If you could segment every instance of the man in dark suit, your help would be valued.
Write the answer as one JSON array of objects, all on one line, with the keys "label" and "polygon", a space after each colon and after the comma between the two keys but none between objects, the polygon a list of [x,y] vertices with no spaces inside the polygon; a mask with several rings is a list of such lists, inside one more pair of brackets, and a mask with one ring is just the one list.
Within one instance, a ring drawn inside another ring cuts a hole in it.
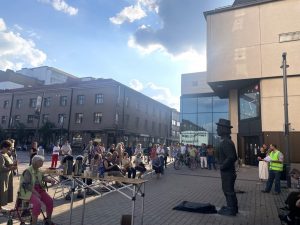
[{"label": "man in dark suit", "polygon": [[238,203],[234,189],[235,180],[236,180],[235,162],[237,158],[236,150],[234,144],[231,139],[230,135],[232,126],[230,125],[230,121],[225,119],[219,119],[219,122],[215,124],[217,124],[217,132],[221,139],[219,146],[217,148],[219,155],[220,168],[222,184],[222,189],[226,198],[227,206],[224,206],[217,212],[221,215],[231,216],[235,216],[238,212]]}]

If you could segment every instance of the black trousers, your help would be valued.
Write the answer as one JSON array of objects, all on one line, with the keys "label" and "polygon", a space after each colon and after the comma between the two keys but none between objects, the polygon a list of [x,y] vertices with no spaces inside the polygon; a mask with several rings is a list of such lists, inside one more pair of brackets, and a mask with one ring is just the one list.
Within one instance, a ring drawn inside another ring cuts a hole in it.
[{"label": "black trousers", "polygon": [[232,212],[238,213],[238,203],[236,195],[234,188],[235,181],[236,179],[236,175],[235,171],[221,171],[222,189],[226,198],[227,206],[228,207],[234,211]]},{"label": "black trousers", "polygon": [[296,207],[296,201],[300,199],[299,195],[300,197],[300,192],[291,192],[288,196],[285,202],[288,206],[289,211],[288,215],[291,220],[294,220],[296,216],[297,217],[300,217],[300,208],[298,207]]}]

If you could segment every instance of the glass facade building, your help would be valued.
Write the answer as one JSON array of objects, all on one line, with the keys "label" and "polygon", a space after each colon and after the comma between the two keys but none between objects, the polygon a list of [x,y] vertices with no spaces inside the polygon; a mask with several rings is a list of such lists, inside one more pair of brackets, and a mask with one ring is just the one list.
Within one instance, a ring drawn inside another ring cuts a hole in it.
[{"label": "glass facade building", "polygon": [[211,95],[203,95],[182,95],[181,98],[180,110],[181,120],[181,141],[185,144],[201,145],[202,143],[209,144],[214,146],[219,142],[219,138],[216,131],[216,122],[218,122],[220,118],[228,119],[228,114],[229,104],[228,99],[221,99],[218,97]]}]

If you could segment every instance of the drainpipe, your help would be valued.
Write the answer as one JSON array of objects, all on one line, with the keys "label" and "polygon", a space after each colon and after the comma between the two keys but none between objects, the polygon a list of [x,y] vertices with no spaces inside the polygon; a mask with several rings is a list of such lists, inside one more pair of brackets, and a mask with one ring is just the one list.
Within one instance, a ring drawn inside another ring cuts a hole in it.
[{"label": "drainpipe", "polygon": [[289,67],[286,63],[286,57],[287,53],[285,51],[282,55],[282,64],[281,68],[283,69],[283,77],[284,105],[284,138],[286,158],[286,173],[287,187],[290,188],[291,188],[291,178],[289,173],[290,171],[290,162],[289,135],[289,127],[290,125],[288,115],[288,100],[287,81],[287,68]]}]

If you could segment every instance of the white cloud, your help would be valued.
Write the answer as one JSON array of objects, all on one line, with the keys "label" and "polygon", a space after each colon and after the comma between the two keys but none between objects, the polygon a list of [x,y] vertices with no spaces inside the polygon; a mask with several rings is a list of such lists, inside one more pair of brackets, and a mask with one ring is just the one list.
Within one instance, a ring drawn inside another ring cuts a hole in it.
[{"label": "white cloud", "polygon": [[169,88],[160,86],[152,82],[148,82],[148,83],[144,85],[143,83],[136,79],[134,79],[130,81],[129,86],[135,90],[140,92],[148,96],[153,99],[162,103],[172,108],[176,108],[179,112],[180,108],[180,97],[178,96],[174,96]]},{"label": "white cloud", "polygon": [[22,31],[23,29],[20,25],[16,24],[14,26],[17,30]]},{"label": "white cloud", "polygon": [[4,20],[0,17],[0,28],[1,26],[0,33],[0,69],[2,70],[11,69],[16,70],[20,69],[25,66],[30,66],[34,67],[42,65],[45,61],[47,57],[45,53],[40,50],[36,48],[35,43],[31,40],[27,40],[20,35],[19,33],[15,33],[7,29]]},{"label": "white cloud", "polygon": [[199,53],[195,50],[193,49],[189,49],[191,50],[187,51],[175,56],[172,56],[172,60],[175,62],[179,61],[184,62],[188,65],[187,66],[185,72],[186,73],[191,73],[197,71],[206,71],[206,52]]},{"label": "white cloud", "polygon": [[138,80],[136,79],[134,79],[129,82],[129,86],[133,89],[137,91],[142,91],[144,88],[143,84]]},{"label": "white cloud", "polygon": [[72,16],[75,15],[77,15],[78,11],[78,8],[73,7],[68,5],[65,0],[38,0],[39,2],[46,3],[52,5],[53,8],[58,11],[61,11]]},{"label": "white cloud", "polygon": [[144,10],[142,9],[140,4],[135,4],[137,5],[133,5],[126,7],[119,13],[114,17],[111,17],[110,20],[113,24],[118,24],[118,25],[122,24],[126,21],[130,22],[131,23],[135,21],[135,20],[139,20],[144,17],[146,16],[146,14]]},{"label": "white cloud", "polygon": [[181,97],[172,95],[171,90],[167,87],[165,87],[159,86],[152,82],[149,82],[146,86],[151,92],[151,98],[169,106],[169,107],[177,109],[179,112],[180,106],[180,98]]},{"label": "white cloud", "polygon": [[4,21],[1,17],[0,20],[0,32],[5,31],[6,30],[6,26]]}]

